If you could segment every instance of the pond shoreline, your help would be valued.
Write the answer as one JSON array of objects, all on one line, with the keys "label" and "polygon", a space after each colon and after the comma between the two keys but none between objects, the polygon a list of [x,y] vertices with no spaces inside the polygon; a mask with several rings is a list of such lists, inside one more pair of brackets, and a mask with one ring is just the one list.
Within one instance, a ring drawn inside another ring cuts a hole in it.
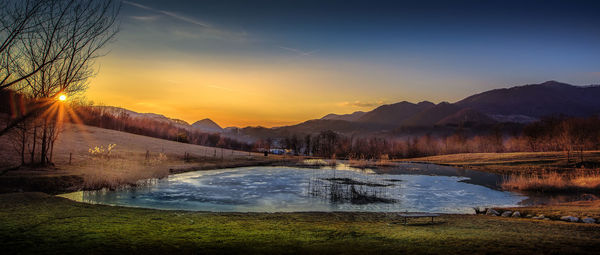
[{"label": "pond shoreline", "polygon": [[[10,171],[0,176],[0,194],[4,193],[27,192],[41,192],[53,195],[88,190],[98,190],[96,189],[84,189],[84,177],[80,174],[76,174],[53,167],[38,168],[22,167],[22,168]],[[193,163],[189,163],[189,166],[181,167],[165,166],[169,171],[169,176],[175,174],[197,171],[204,171],[228,168],[259,166],[286,166],[309,167],[314,167],[314,166],[303,164],[297,159],[260,159],[256,160],[228,160],[220,162],[211,162],[207,163],[203,162]],[[111,188],[107,186],[98,188]],[[129,185],[136,185],[132,183]]]},{"label": "pond shoreline", "polygon": [[[43,192],[52,195],[83,191],[83,180],[82,176],[61,172],[55,168],[48,170],[32,169],[27,169],[12,171],[7,174],[0,176],[0,193],[29,192]],[[278,159],[266,158],[268,159],[250,160],[227,160],[222,162],[202,163],[192,163],[187,167],[169,168],[169,176],[171,175],[196,171],[206,171],[227,168],[262,166],[300,167],[305,168],[314,168],[331,165],[330,163],[320,164],[307,164],[298,158]],[[461,168],[457,165],[434,162],[415,161],[411,162],[404,161],[396,163],[411,163],[426,164],[442,166],[456,167]],[[526,208],[531,209],[531,212],[542,211],[546,208],[552,208],[552,205],[539,205],[535,206],[528,205],[518,208]],[[466,169],[484,173],[495,173],[486,169],[470,168]],[[372,166],[369,168],[385,169],[385,167]],[[518,192],[525,195],[530,195],[526,193]],[[567,205],[572,204],[567,201]]]}]

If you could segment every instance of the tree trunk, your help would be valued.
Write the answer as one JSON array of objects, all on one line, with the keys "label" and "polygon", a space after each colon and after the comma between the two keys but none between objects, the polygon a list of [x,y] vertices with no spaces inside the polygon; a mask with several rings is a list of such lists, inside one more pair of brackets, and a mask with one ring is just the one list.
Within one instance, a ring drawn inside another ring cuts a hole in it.
[{"label": "tree trunk", "polygon": [[25,156],[26,138],[26,131],[27,133],[26,127],[21,131],[23,131],[21,139],[21,149],[20,153],[21,159],[21,165],[25,165]]},{"label": "tree trunk", "polygon": [[32,143],[32,148],[31,153],[30,164],[34,164],[35,156],[35,152],[37,140],[37,125],[36,127],[34,122],[34,127]]},{"label": "tree trunk", "polygon": [[46,165],[47,144],[47,121],[45,118],[44,123],[42,137],[41,149],[40,156],[40,163],[42,166]]}]

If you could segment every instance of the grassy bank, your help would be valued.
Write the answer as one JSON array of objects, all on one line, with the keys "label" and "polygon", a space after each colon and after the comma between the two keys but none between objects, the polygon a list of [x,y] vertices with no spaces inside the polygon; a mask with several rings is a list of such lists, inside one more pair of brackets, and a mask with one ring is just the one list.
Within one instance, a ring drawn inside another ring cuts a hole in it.
[{"label": "grassy bank", "polygon": [[431,224],[426,220],[416,220],[406,226],[392,223],[399,220],[390,215],[378,213],[205,213],[140,209],[83,204],[38,193],[0,194],[0,239],[5,253],[50,253],[93,254],[125,252],[159,254],[174,253],[322,253],[372,254],[381,252],[390,253],[496,253],[500,254],[563,253],[569,252],[584,253],[595,253],[600,242],[600,225],[576,224],[469,215],[444,215]]},{"label": "grassy bank", "polygon": [[501,210],[505,210],[518,211],[523,215],[531,214],[532,215],[538,215],[542,214],[549,218],[557,220],[562,216],[573,216],[581,218],[589,217],[596,218],[600,218],[600,200],[596,200],[592,201],[580,201],[550,205],[544,205],[527,207],[509,208],[501,208]]}]

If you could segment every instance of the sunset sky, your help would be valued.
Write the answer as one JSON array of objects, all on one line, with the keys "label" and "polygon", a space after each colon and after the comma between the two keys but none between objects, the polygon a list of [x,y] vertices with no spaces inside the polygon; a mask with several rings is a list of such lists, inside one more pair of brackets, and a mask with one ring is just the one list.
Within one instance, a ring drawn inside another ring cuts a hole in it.
[{"label": "sunset sky", "polygon": [[107,56],[98,60],[98,75],[92,79],[86,97],[98,104],[119,106],[140,112],[152,112],[192,122],[208,117],[222,126],[280,126],[320,117],[328,113],[349,113],[359,110],[370,110],[381,104],[402,101],[457,101],[469,95],[491,89],[554,80],[580,85],[600,84],[600,7],[593,1],[427,1],[401,2],[341,1],[158,1],[133,0],[122,3],[120,31]]}]

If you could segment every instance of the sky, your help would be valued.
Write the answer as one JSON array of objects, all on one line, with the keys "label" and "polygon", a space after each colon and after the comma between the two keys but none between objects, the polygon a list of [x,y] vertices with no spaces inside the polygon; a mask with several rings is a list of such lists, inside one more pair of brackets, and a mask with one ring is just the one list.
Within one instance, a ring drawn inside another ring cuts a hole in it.
[{"label": "sky", "polygon": [[107,47],[107,55],[97,60],[97,75],[91,80],[85,97],[97,104],[117,106],[140,112],[151,112],[192,122],[208,117],[222,126],[283,126],[321,117],[329,113],[348,113],[371,110],[380,105],[404,101],[454,102],[470,95],[492,89],[556,80],[576,85],[600,84],[600,1],[299,1],[285,0],[263,1],[187,1],[129,0],[123,2],[120,17],[120,30],[115,41]]}]

